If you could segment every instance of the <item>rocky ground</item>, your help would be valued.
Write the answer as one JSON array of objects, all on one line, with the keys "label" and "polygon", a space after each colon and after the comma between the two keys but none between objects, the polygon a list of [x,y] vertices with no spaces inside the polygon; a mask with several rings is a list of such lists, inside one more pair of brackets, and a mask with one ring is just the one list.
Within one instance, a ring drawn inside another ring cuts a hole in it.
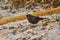
[{"label": "rocky ground", "polygon": [[[60,14],[53,14],[53,15],[42,16],[43,17],[49,18],[49,19],[51,22],[47,23],[48,22],[48,20],[42,20],[38,22],[37,26],[31,26],[31,25],[29,25],[30,24],[27,19],[22,21],[12,22],[3,25],[0,25],[0,40],[60,40],[60,20],[59,21],[56,21],[56,19],[59,19],[60,18]],[[0,18],[3,18],[3,19],[8,17],[13,17],[13,16],[23,15],[23,14],[29,14],[36,11],[42,11],[42,10],[46,10],[41,7],[41,6],[36,6],[33,10],[28,10],[28,9],[21,8],[19,10],[12,10],[11,12],[9,8],[8,9],[3,9],[0,7]],[[4,8],[5,4],[2,4]],[[1,5],[0,5],[1,6]],[[46,24],[45,24],[46,23]]]},{"label": "rocky ground", "polygon": [[[47,20],[43,20],[43,22],[41,21],[36,25],[38,26],[30,26],[28,21],[26,20],[22,20],[24,21],[20,21],[8,23],[0,26],[0,40],[60,40],[60,27],[57,21],[49,23],[48,25],[43,26],[43,25],[46,21]],[[50,18],[51,21],[55,21],[54,20],[51,16],[48,16],[46,17]],[[55,16],[56,16],[56,15],[55,14]]]}]

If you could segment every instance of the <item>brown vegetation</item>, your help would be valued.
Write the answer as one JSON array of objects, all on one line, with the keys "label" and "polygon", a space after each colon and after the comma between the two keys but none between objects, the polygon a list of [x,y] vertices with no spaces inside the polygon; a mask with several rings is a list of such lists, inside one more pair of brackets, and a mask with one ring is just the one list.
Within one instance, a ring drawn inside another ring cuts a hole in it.
[{"label": "brown vegetation", "polygon": [[[36,16],[44,16],[56,13],[58,14],[59,13],[60,15],[60,7],[56,8],[55,8],[48,10],[41,11],[39,12],[35,12],[31,13],[31,15]],[[0,19],[0,25],[5,24],[9,22],[13,22],[26,19],[26,15],[24,13],[24,15],[13,17],[4,19]]]}]

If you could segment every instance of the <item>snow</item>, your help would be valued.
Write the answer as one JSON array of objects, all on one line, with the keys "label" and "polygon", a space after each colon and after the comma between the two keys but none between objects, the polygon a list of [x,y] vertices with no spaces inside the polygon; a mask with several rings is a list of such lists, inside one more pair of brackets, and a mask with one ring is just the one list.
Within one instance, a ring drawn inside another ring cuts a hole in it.
[{"label": "snow", "polygon": [[[26,20],[14,22],[12,22],[2,25],[0,25],[0,33],[4,34],[5,35],[1,38],[0,39],[1,40],[23,40],[25,38],[27,40],[32,40],[36,38],[36,40],[56,40],[60,40],[60,27],[59,29],[60,25],[59,27],[58,22],[51,23],[46,26],[48,28],[44,29],[45,30],[40,30],[44,27],[46,27],[44,26],[43,25],[42,21],[39,22],[36,27],[32,27],[28,25],[30,24],[27,20],[26,18]],[[9,17],[17,16],[20,15],[25,14],[29,14],[33,12],[33,10],[27,10],[27,9],[22,8],[18,10],[14,10],[11,12],[9,12],[10,10],[11,9],[3,10],[0,8],[0,17],[1,15],[3,19]],[[42,17],[46,17],[50,19],[50,20],[55,20],[57,15],[57,19],[59,15],[60,17],[60,15],[54,14],[51,16],[52,15],[44,16]],[[34,10],[35,11],[42,11],[43,9],[39,6],[37,6]],[[15,28],[10,29],[8,28],[13,27]],[[7,27],[7,29],[4,29],[4,27]],[[15,13],[11,13],[15,11],[16,11]],[[5,0],[6,2],[5,3],[8,1],[6,0]],[[2,5],[6,6],[3,4],[2,4]],[[14,33],[15,31],[15,35]],[[53,17],[52,18],[52,16],[53,16]],[[54,16],[54,19],[53,18]],[[39,39],[39,38],[40,38],[41,39]]]}]

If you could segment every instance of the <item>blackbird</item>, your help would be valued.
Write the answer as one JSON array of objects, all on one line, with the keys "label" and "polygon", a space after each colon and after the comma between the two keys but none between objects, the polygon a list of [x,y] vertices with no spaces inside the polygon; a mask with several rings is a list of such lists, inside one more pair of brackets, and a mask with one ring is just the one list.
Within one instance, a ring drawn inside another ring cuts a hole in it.
[{"label": "blackbird", "polygon": [[31,24],[36,24],[41,20],[46,19],[48,18],[42,18],[35,16],[33,16],[29,14],[26,15],[28,20]]}]

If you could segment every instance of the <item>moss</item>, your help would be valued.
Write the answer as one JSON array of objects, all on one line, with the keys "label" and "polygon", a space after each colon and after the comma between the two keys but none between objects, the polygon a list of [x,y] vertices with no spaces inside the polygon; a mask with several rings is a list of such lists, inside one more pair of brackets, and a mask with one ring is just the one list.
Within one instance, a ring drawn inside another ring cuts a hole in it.
[{"label": "moss", "polygon": [[14,29],[16,27],[13,26],[11,27],[8,28],[10,29]]}]

